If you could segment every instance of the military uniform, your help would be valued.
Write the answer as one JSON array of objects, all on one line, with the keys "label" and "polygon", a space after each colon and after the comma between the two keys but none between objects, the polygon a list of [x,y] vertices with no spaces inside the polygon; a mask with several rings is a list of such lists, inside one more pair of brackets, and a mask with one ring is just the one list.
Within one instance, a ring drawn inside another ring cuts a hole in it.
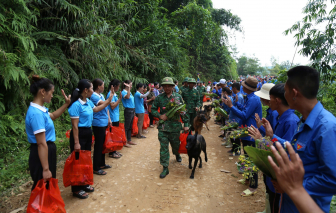
[{"label": "military uniform", "polygon": [[202,109],[203,103],[203,95],[204,97],[203,93],[206,93],[206,88],[202,85],[203,86],[198,86],[197,89],[199,93],[200,97],[200,101],[201,107]]},{"label": "military uniform", "polygon": [[[184,86],[184,84],[180,89],[182,95],[183,93],[183,91],[188,89],[188,86]],[[188,82],[189,78],[187,76],[182,83],[182,84],[186,82]]]},{"label": "military uniform", "polygon": [[[158,138],[160,142],[160,163],[164,168],[164,172],[163,170],[164,175],[161,173],[160,177],[163,178],[169,173],[168,168],[170,156],[169,153],[169,142],[171,145],[173,154],[176,155],[176,159],[180,162],[182,160],[178,152],[180,144],[179,136],[182,129],[182,125],[179,121],[179,116],[175,116],[177,117],[172,119],[168,120],[161,124],[159,122],[158,127],[159,132],[158,134]],[[163,93],[156,97],[152,106],[151,110],[154,117],[159,117],[164,114],[168,112],[165,108],[171,99],[178,100],[183,104],[183,100],[181,96],[177,93],[173,92],[169,98],[166,94],[167,93]],[[181,115],[182,120],[184,124],[184,127],[189,127],[189,118],[187,113]],[[171,78],[166,78],[164,78],[162,85],[169,84],[170,80],[171,79],[172,85],[174,84]],[[160,113],[158,112],[158,108],[160,108]],[[164,82],[168,79],[169,82]],[[166,173],[165,171],[166,168]]]},{"label": "military uniform", "polygon": [[[199,92],[195,89],[192,89],[188,88],[188,89],[183,91],[182,96],[182,97],[186,104],[187,113],[189,114],[189,117],[191,129],[192,131],[194,130],[193,125],[194,118],[196,117],[196,112],[195,108],[197,107],[201,107]],[[190,78],[188,82],[189,83],[196,83],[196,81],[192,78]]]}]

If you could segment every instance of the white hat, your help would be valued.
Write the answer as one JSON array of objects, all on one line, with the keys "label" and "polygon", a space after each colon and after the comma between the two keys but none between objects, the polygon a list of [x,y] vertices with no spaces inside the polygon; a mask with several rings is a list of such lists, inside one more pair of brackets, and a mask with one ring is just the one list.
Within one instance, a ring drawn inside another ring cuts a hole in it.
[{"label": "white hat", "polygon": [[276,85],[272,83],[267,83],[263,84],[263,85],[260,91],[255,92],[255,95],[259,96],[261,98],[268,100],[270,100],[270,96],[269,93],[272,87]]},{"label": "white hat", "polygon": [[226,84],[226,80],[224,79],[220,79],[220,82],[218,83],[222,84]]}]

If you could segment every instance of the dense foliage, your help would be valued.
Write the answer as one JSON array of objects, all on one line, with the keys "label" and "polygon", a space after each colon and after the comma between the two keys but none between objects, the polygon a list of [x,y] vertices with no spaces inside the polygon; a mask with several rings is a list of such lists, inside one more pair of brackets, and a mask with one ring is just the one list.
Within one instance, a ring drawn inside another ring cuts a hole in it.
[{"label": "dense foliage", "polygon": [[[89,79],[100,78],[107,82],[115,78],[122,80],[131,79],[133,83],[158,81],[165,76],[170,76],[180,80],[187,76],[196,77],[197,72],[201,74],[201,80],[215,80],[223,77],[236,76],[236,65],[229,52],[225,33],[221,26],[225,25],[232,29],[240,31],[240,18],[225,9],[212,9],[212,0],[179,0],[97,0],[93,1],[75,0],[1,0],[0,5],[0,149],[0,191],[9,187],[19,179],[20,174],[14,175],[15,165],[19,165],[21,171],[27,169],[28,145],[24,129],[24,120],[27,107],[32,98],[29,92],[30,77],[35,73],[50,79],[55,83],[55,93],[52,102],[49,106],[52,111],[61,105],[63,101],[60,91],[63,87],[68,95],[76,86],[79,79],[85,78]],[[63,140],[65,130],[70,127],[70,121],[66,112],[56,123],[58,140]]]}]

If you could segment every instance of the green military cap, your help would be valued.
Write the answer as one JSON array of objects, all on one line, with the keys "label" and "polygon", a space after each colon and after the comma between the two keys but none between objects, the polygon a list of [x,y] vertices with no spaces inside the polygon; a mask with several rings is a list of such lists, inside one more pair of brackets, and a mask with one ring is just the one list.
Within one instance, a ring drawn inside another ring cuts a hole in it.
[{"label": "green military cap", "polygon": [[175,85],[175,83],[174,83],[172,78],[170,77],[167,77],[163,78],[161,85]]},{"label": "green military cap", "polygon": [[188,82],[189,78],[187,77],[186,77],[183,82]]},{"label": "green military cap", "polygon": [[189,78],[188,81],[188,83],[196,83],[195,79],[193,78]]}]

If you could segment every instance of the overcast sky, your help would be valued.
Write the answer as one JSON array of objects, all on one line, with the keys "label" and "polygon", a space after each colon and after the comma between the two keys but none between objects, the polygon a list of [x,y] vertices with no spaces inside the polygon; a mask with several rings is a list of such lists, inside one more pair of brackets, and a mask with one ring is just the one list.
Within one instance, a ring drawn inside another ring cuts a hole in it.
[{"label": "overcast sky", "polygon": [[[271,64],[270,60],[272,55],[277,59],[279,63],[287,60],[292,61],[296,48],[295,46],[294,48],[295,40],[291,34],[286,36],[282,33],[296,22],[302,20],[303,16],[302,10],[309,0],[212,0],[214,8],[219,8],[230,9],[232,13],[239,16],[242,20],[241,25],[244,29],[244,33],[235,32],[230,36],[229,43],[231,45],[235,44],[239,53],[238,57],[244,53],[248,56],[253,56],[253,54],[259,59],[262,66],[270,66]],[[294,64],[307,64],[310,60],[306,57],[304,57],[297,53],[294,59]]]}]

